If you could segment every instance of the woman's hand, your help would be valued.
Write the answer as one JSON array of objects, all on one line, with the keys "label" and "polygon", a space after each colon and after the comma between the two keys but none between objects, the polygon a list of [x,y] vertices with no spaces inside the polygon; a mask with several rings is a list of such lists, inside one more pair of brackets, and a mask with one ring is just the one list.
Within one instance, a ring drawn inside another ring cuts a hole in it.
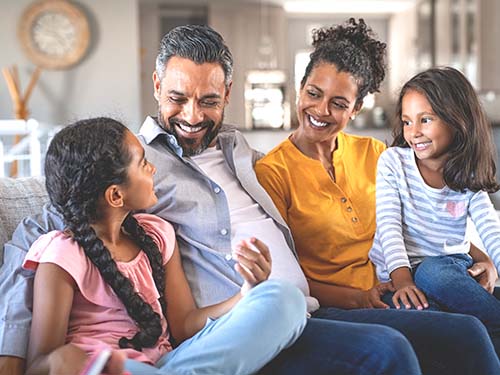
[{"label": "woman's hand", "polygon": [[384,282],[377,285],[369,290],[363,292],[363,295],[361,305],[362,308],[379,308],[386,309],[390,307],[382,301],[381,297],[388,292],[394,292],[395,290],[394,286],[393,286],[392,282]]},{"label": "woman's hand", "polygon": [[236,270],[240,273],[244,280],[244,283],[241,289],[241,294],[244,295],[249,290],[263,281],[267,280],[271,272],[271,257],[268,247],[261,241],[253,237],[248,240],[242,240],[235,248],[233,252],[233,258],[238,262],[235,266]]}]

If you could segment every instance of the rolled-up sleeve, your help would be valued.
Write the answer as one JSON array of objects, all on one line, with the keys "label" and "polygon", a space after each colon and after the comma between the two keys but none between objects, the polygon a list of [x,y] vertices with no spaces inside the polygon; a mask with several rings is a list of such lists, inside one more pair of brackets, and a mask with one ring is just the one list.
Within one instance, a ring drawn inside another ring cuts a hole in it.
[{"label": "rolled-up sleeve", "polygon": [[40,215],[26,218],[19,224],[14,233],[12,240],[5,244],[3,264],[0,269],[0,355],[26,358],[32,314],[33,284],[34,272],[22,268],[22,264],[29,248],[39,236],[52,230],[63,229],[62,221],[52,206],[46,205]]},{"label": "rolled-up sleeve", "polygon": [[7,355],[25,358],[27,349],[31,319],[32,297],[32,287],[34,272],[22,269],[21,265],[26,254],[26,250],[20,249],[11,243],[7,243],[4,248],[4,263],[0,271],[0,294],[2,297],[0,303],[0,314],[1,318],[0,329],[0,355]]}]

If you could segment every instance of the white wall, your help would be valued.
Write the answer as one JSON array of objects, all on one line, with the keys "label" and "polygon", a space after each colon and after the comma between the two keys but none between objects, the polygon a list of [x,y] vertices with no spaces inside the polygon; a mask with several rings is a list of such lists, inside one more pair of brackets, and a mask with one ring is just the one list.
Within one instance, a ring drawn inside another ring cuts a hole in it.
[{"label": "white wall", "polygon": [[[78,65],[66,70],[50,71],[42,71],[40,79],[34,90],[28,105],[32,117],[49,124],[66,124],[77,119],[103,115],[116,117],[134,130],[138,129],[142,121],[140,109],[138,17],[137,0],[81,0],[76,2],[89,17],[92,39],[89,51],[83,61]],[[22,87],[26,86],[34,66],[23,53],[17,37],[17,26],[22,13],[33,0],[1,0],[0,5],[0,68],[17,64]],[[3,76],[0,80],[0,119],[13,118],[13,107]]]},{"label": "white wall", "polygon": [[413,7],[403,12],[394,14],[390,19],[389,23],[388,54],[390,69],[388,69],[389,95],[393,100],[397,100],[401,86],[416,73],[416,37],[417,39],[416,11],[415,7]]}]

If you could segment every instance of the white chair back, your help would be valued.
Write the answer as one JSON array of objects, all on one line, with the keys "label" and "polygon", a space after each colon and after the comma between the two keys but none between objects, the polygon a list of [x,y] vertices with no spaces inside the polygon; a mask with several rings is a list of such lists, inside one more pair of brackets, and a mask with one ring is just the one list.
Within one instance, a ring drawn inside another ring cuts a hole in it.
[{"label": "white chair back", "polygon": [[[21,161],[28,160],[29,172],[23,174],[29,176],[41,176],[41,147],[39,139],[39,122],[33,119],[28,120],[0,120],[0,177],[8,176],[7,165],[15,161]],[[5,141],[16,136],[22,136],[21,140],[17,143],[12,145],[11,147],[7,147]]]}]

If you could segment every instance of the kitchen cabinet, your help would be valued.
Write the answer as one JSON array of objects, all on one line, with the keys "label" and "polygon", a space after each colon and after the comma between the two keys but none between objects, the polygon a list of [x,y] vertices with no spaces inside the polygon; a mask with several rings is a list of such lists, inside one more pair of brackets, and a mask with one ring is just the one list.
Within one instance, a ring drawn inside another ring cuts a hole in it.
[{"label": "kitchen cabinet", "polygon": [[432,66],[439,66],[446,65],[455,67],[464,73],[476,89],[483,91],[487,90],[500,91],[500,51],[496,38],[500,33],[500,25],[498,21],[500,14],[500,1],[496,0],[419,0],[416,7],[417,17],[417,70],[422,70]]},{"label": "kitchen cabinet", "polygon": [[489,90],[500,92],[500,50],[498,42],[498,37],[500,34],[500,1],[496,0],[478,0],[478,8],[477,27],[479,36],[478,45],[478,88],[484,91]]},{"label": "kitchen cabinet", "polygon": [[[479,89],[478,75],[479,77],[479,44],[480,40],[479,25],[478,21],[479,15],[480,0],[429,0],[430,6],[432,10],[433,50],[432,66],[440,66],[444,65],[451,66],[463,72],[475,87]],[[424,30],[419,30],[418,36],[423,32],[425,36]]]}]

